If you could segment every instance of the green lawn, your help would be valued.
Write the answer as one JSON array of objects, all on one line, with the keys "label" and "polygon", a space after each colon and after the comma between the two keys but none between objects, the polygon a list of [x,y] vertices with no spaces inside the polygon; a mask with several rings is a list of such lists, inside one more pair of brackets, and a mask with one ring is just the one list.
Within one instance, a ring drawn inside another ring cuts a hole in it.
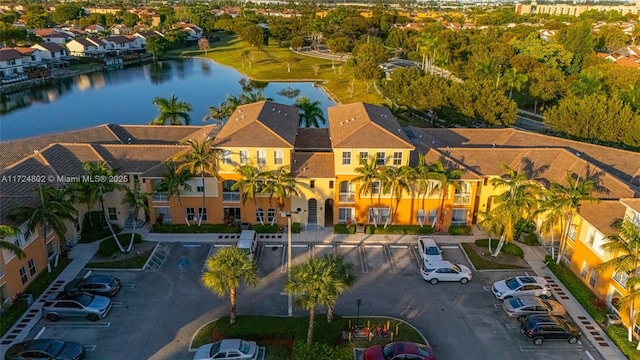
[{"label": "green lawn", "polygon": [[[223,33],[218,33],[220,41],[212,42],[211,47],[206,53],[195,48],[177,50],[170,52],[166,56],[198,56],[212,59],[216,62],[236,69],[251,79],[263,81],[315,81],[320,83],[334,100],[340,103],[349,103],[361,101],[376,104],[382,104],[384,100],[371,86],[370,93],[366,93],[366,86],[363,82],[354,79],[352,71],[346,65],[335,62],[336,67],[332,69],[331,61],[307,56],[297,55],[297,61],[291,66],[291,71],[287,73],[287,64],[282,60],[293,53],[286,47],[278,47],[276,41],[270,41],[270,45],[258,49],[249,45],[236,36]],[[255,58],[250,67],[246,60],[243,66],[240,56],[241,52],[246,49],[251,49]],[[319,69],[317,76],[311,66],[318,65]],[[353,84],[353,94],[349,93]],[[287,42],[282,46],[288,46]]]},{"label": "green lawn", "polygon": [[[476,270],[484,270],[507,269],[522,269],[526,268],[521,266],[505,263],[503,259],[509,256],[514,256],[503,253],[499,254],[497,258],[501,259],[500,262],[493,260],[493,258],[488,255],[482,256],[483,255],[478,254],[471,244],[465,243],[461,243],[462,246],[466,254]],[[497,246],[497,240],[495,244]]]},{"label": "green lawn", "polygon": [[154,250],[152,249],[148,251],[137,256],[125,259],[105,262],[96,262],[87,264],[85,268],[93,268],[98,269],[102,268],[107,269],[140,269],[146,264],[147,260]]}]

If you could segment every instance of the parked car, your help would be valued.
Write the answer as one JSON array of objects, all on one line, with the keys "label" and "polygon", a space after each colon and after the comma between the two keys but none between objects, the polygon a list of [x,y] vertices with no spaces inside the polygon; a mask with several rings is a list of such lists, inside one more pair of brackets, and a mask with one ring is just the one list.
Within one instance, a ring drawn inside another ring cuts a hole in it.
[{"label": "parked car", "polygon": [[544,298],[551,296],[551,289],[547,282],[543,278],[535,276],[518,276],[495,282],[492,287],[493,294],[500,300],[507,299],[518,296],[524,296],[528,295],[537,296]]},{"label": "parked car", "polygon": [[194,356],[194,360],[228,359],[233,360],[240,359],[244,360],[246,359],[257,360],[259,352],[256,342],[237,339],[225,339],[218,342],[204,345],[198,348]]},{"label": "parked car", "polygon": [[506,314],[511,317],[516,317],[520,322],[524,321],[527,316],[532,315],[545,315],[543,314],[563,316],[566,315],[566,310],[561,304],[556,301],[543,299],[533,296],[524,296],[520,297],[516,297],[504,300],[502,306]]},{"label": "parked car", "polygon": [[364,353],[364,360],[398,360],[403,359],[426,360],[434,360],[436,359],[434,351],[429,344],[423,344],[411,342],[394,342],[384,345],[378,345],[367,348]]},{"label": "parked car", "polygon": [[92,275],[85,278],[75,279],[68,283],[65,287],[65,291],[69,292],[80,291],[87,292],[96,295],[100,295],[109,297],[113,297],[118,293],[122,286],[121,280],[113,276],[103,275]]},{"label": "parked car", "polygon": [[85,350],[81,344],[74,342],[69,342],[52,339],[39,339],[35,340],[29,340],[15,344],[8,348],[5,354],[5,360],[45,359],[54,360],[79,360],[83,358],[85,354]]},{"label": "parked car", "polygon": [[441,254],[442,252],[433,239],[426,237],[423,236],[419,237],[417,242],[418,248],[418,252],[424,263],[435,262],[442,261],[443,259]]},{"label": "parked car", "polygon": [[54,322],[62,318],[86,318],[92,321],[96,321],[104,317],[108,313],[111,308],[111,300],[107,297],[81,292],[67,293],[66,291],[52,294],[44,303],[43,308],[43,315],[49,320]]},{"label": "parked car", "polygon": [[527,337],[532,340],[535,345],[540,345],[546,340],[566,340],[571,344],[575,344],[580,338],[581,332],[578,326],[574,323],[566,319],[550,315],[534,315],[527,317],[521,326],[521,332]]},{"label": "parked car", "polygon": [[439,261],[435,262],[423,263],[420,270],[422,278],[434,285],[441,281],[458,281],[463,284],[465,284],[472,279],[472,272],[468,267],[462,264],[455,264],[448,261]]}]

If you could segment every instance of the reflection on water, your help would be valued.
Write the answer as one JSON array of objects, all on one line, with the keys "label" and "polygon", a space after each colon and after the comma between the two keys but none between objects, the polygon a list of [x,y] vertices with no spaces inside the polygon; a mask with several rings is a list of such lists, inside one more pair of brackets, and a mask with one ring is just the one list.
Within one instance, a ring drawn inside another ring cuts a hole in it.
[{"label": "reflection on water", "polygon": [[81,75],[61,80],[49,85],[16,92],[0,96],[0,141],[111,123],[126,124],[146,124],[157,116],[158,111],[152,100],[156,97],[169,98],[172,94],[191,105],[193,110],[190,114],[195,125],[207,114],[209,106],[218,106],[229,95],[239,95],[243,90],[253,92],[262,90],[264,97],[285,104],[293,105],[298,95],[307,97],[314,101],[319,101],[326,117],[326,108],[335,105],[320,88],[314,87],[312,83],[272,83],[248,80],[233,70],[202,59],[186,59],[180,60],[160,61],[137,67]]}]

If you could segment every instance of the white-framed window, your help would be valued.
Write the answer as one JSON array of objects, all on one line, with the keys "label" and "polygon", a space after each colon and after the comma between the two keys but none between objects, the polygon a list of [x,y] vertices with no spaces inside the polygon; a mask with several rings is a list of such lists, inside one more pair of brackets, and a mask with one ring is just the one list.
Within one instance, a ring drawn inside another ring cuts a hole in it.
[{"label": "white-framed window", "polygon": [[386,222],[390,215],[389,208],[387,207],[383,207],[385,208],[369,208],[369,221],[370,223],[381,224]]},{"label": "white-framed window", "polygon": [[223,164],[232,164],[232,152],[229,150],[223,150],[221,159]]},{"label": "white-framed window", "polygon": [[454,203],[459,204],[469,204],[471,201],[471,186],[470,182],[464,181],[459,181],[460,189],[455,189],[454,202]]},{"label": "white-framed window", "polygon": [[108,207],[108,216],[110,221],[116,221],[118,220],[117,215],[117,211],[115,207]]},{"label": "white-framed window", "polygon": [[574,252],[574,247],[568,244],[567,245],[564,253],[565,263],[566,264],[567,264],[571,262],[572,256]]},{"label": "white-framed window", "polygon": [[468,220],[468,214],[469,210],[467,209],[453,209],[452,212],[452,225],[466,225]]},{"label": "white-framed window", "polygon": [[630,277],[628,273],[626,272],[616,272],[615,274],[614,272],[613,278],[621,287],[626,289],[627,287],[627,282]]},{"label": "white-framed window", "polygon": [[204,192],[204,184],[203,179],[196,179],[196,192],[200,192],[200,193]]},{"label": "white-framed window", "polygon": [[274,219],[276,215],[276,210],[273,208],[269,208],[267,211],[267,220],[268,222],[272,222]]},{"label": "white-framed window", "polygon": [[225,218],[229,217],[239,221],[241,219],[241,215],[240,208],[238,207],[224,207],[223,209],[223,213]]},{"label": "white-framed window", "polygon": [[368,161],[369,157],[369,153],[367,152],[362,152],[362,150],[359,154],[360,161],[361,160]]},{"label": "white-framed window", "polygon": [[571,218],[569,226],[567,231],[567,235],[571,240],[575,241],[577,237],[578,233],[578,229],[577,224],[573,224],[573,218]]},{"label": "white-framed window", "polygon": [[154,207],[154,209],[157,219],[162,219],[162,223],[165,224],[170,224],[172,221],[171,216],[171,212],[169,207]]},{"label": "white-framed window", "polygon": [[223,202],[236,202],[240,201],[240,197],[239,190],[237,189],[233,189],[233,187],[237,182],[233,180],[226,180],[222,182],[223,188]]},{"label": "white-framed window", "polygon": [[26,284],[28,280],[28,277],[26,269],[23,265],[19,270],[19,274],[21,279],[22,284]]},{"label": "white-framed window", "polygon": [[263,222],[265,221],[264,214],[264,210],[261,208],[257,208],[256,211],[256,221],[258,222],[262,221]]},{"label": "white-framed window", "polygon": [[586,242],[590,245],[594,245],[593,244],[595,240],[596,232],[594,228],[590,226],[589,226],[586,238]]},{"label": "white-framed window", "polygon": [[164,202],[168,201],[168,195],[166,191],[157,191],[158,186],[160,182],[160,180],[152,180],[152,187],[153,191],[152,200],[158,202]]},{"label": "white-framed window", "polygon": [[279,165],[285,164],[284,163],[284,152],[281,150],[275,150],[274,153],[274,164]]},{"label": "white-framed window", "polygon": [[342,165],[351,165],[351,152],[342,152]]},{"label": "white-framed window", "polygon": [[598,275],[596,271],[591,271],[589,279],[589,285],[592,287],[594,287],[598,277]]},{"label": "white-framed window", "polygon": [[402,165],[402,152],[394,152],[393,157],[393,165]]},{"label": "white-framed window", "polygon": [[200,217],[201,216],[203,221],[206,221],[207,219],[207,208],[199,208],[199,212],[198,216]]},{"label": "white-framed window", "polygon": [[35,263],[34,259],[30,259],[28,262],[28,267],[30,276],[34,276],[35,275],[37,271],[36,267],[36,263]]},{"label": "white-framed window", "polygon": [[244,165],[249,163],[250,156],[249,155],[249,151],[247,150],[240,150],[239,152],[240,160],[240,164]]},{"label": "white-framed window", "polygon": [[381,185],[380,181],[373,181],[371,184],[371,193],[374,195],[376,195],[380,193]]},{"label": "white-framed window", "polygon": [[430,209],[428,215],[428,223],[432,224],[435,222],[437,214],[438,209]]},{"label": "white-framed window", "polygon": [[586,279],[589,271],[588,263],[587,265],[586,261],[583,261],[583,264],[581,268],[580,276],[584,279]]},{"label": "white-framed window", "polygon": [[192,221],[193,221],[196,219],[195,214],[195,208],[191,207],[187,207],[189,208],[186,208],[187,220]]},{"label": "white-framed window", "polygon": [[416,216],[416,219],[419,224],[424,224],[425,220],[425,215],[426,213],[424,209],[419,209]]},{"label": "white-framed window", "polygon": [[355,188],[353,183],[349,181],[342,181],[339,185],[339,201],[342,202],[355,202]]},{"label": "white-framed window", "polygon": [[384,152],[377,152],[376,155],[376,165],[380,166],[384,166],[386,163],[386,153]]},{"label": "white-framed window", "polygon": [[266,150],[257,150],[257,161],[258,165],[266,165],[267,163],[267,159]]},{"label": "white-framed window", "polygon": [[338,208],[338,223],[339,223],[343,224],[347,222],[347,219],[352,220],[353,220],[353,216],[355,212],[355,208],[348,208],[340,207],[342,208]]}]

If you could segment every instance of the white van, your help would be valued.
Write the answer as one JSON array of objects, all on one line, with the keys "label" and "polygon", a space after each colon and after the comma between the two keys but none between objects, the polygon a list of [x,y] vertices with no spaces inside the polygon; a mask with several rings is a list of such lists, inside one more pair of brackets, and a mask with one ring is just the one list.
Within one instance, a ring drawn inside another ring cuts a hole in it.
[{"label": "white van", "polygon": [[423,259],[424,263],[439,262],[443,260],[442,258],[441,251],[433,239],[431,238],[421,236],[418,240],[418,251],[421,258]]},{"label": "white van", "polygon": [[257,249],[257,233],[253,230],[243,230],[240,235],[240,237],[237,243],[237,248],[245,250],[247,252],[249,259],[253,261],[255,257]]}]

